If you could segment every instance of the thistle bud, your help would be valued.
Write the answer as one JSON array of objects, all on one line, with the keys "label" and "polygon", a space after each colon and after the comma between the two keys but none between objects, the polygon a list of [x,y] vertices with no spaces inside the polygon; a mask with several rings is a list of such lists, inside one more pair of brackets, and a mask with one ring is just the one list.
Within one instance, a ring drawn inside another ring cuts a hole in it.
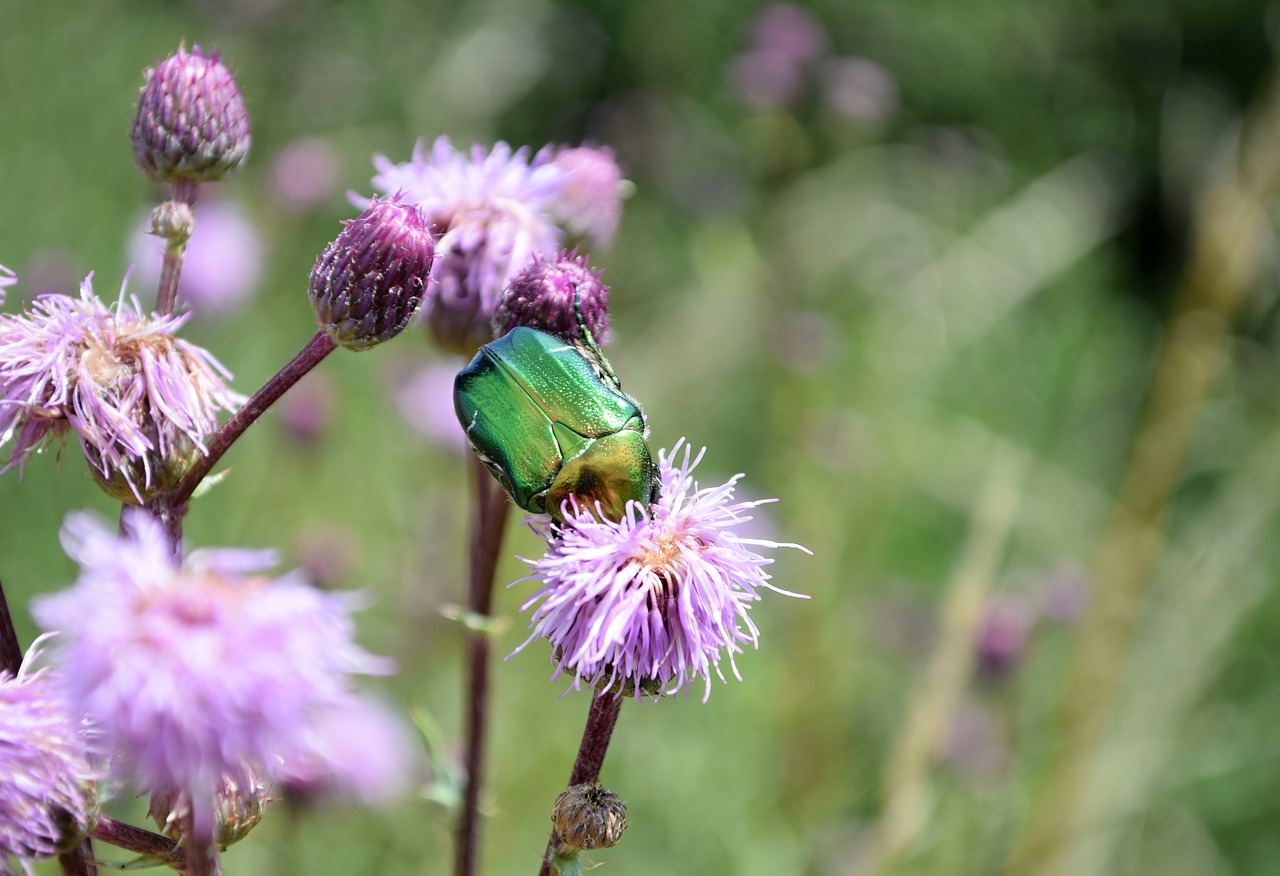
[{"label": "thistle bud", "polygon": [[587,257],[577,257],[576,250],[571,253],[562,252],[549,259],[536,258],[515,277],[504,292],[494,316],[494,331],[499,338],[517,326],[532,327],[570,340],[581,339],[582,333],[579,316],[597,343],[603,341],[608,325],[608,287],[601,282],[600,274],[589,269]]},{"label": "thistle bud", "polygon": [[162,203],[153,210],[150,220],[151,224],[150,233],[163,239],[173,246],[182,246],[190,239],[195,227],[194,211],[190,205],[180,200],[169,200]]},{"label": "thistle bud", "polygon": [[143,171],[155,181],[187,180],[201,182],[218,180],[242,163],[250,148],[250,136],[247,110],[230,71],[222,64],[216,52],[205,53],[195,45],[190,53],[181,46],[176,53],[145,72],[146,81],[143,87],[132,129],[135,159]]},{"label": "thistle bud", "polygon": [[564,847],[560,853],[607,848],[616,845],[627,827],[626,806],[620,797],[598,784],[578,784],[570,787],[558,796],[555,802],[552,817],[556,833]]},{"label": "thistle bud", "polygon": [[336,343],[349,349],[364,350],[390,339],[404,330],[421,305],[434,257],[434,243],[426,217],[418,208],[393,199],[382,201],[374,199],[366,210],[353,220],[345,221],[343,230],[318,257],[310,276],[309,293],[319,324]]},{"label": "thistle bud", "polygon": [[[245,838],[262,819],[266,806],[271,800],[266,784],[252,772],[246,770],[249,781],[243,785],[228,776],[223,776],[215,794],[214,814],[216,819],[213,839],[219,849],[223,850]],[[191,800],[186,790],[174,793],[153,792],[148,813],[165,835],[178,842],[182,841],[185,830],[189,829],[192,817]]]}]

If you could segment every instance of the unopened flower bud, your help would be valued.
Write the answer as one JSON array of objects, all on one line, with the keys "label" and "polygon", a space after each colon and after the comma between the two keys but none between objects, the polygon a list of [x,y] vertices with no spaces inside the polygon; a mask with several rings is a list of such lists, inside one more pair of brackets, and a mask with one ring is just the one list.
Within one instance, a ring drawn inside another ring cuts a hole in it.
[{"label": "unopened flower bud", "polygon": [[552,817],[556,833],[562,844],[570,851],[608,848],[616,845],[627,827],[626,806],[620,797],[598,784],[580,784],[572,786],[560,794],[555,801]]},{"label": "unopened flower bud", "polygon": [[190,180],[199,182],[218,180],[244,160],[251,145],[247,110],[231,73],[221,62],[216,52],[205,53],[195,45],[190,53],[181,46],[176,53],[145,72],[146,76],[132,130],[135,159],[145,173],[156,181]]},{"label": "unopened flower bud", "polygon": [[551,258],[534,260],[515,277],[504,292],[494,317],[495,334],[500,337],[519,325],[531,327],[571,340],[582,340],[579,315],[597,343],[603,342],[608,325],[608,288],[601,281],[599,272],[592,272],[585,256],[577,257],[575,253],[562,252]]},{"label": "unopened flower bud", "polygon": [[[222,851],[245,838],[261,820],[270,797],[266,784],[251,772],[246,771],[250,781],[244,786],[229,777],[223,777],[215,796],[214,813],[216,819],[213,840]],[[182,840],[184,831],[190,825],[192,813],[188,793],[183,791],[176,793],[154,793],[150,800],[149,814],[164,834],[177,842]]]},{"label": "unopened flower bud", "polygon": [[344,228],[318,258],[311,272],[309,293],[319,324],[337,344],[355,350],[365,350],[392,338],[404,330],[421,305],[435,253],[434,243],[426,216],[416,207],[394,200],[373,200],[368,208],[355,219],[344,222]]},{"label": "unopened flower bud", "polygon": [[172,245],[181,246],[189,240],[194,230],[195,222],[194,211],[190,205],[180,200],[168,200],[156,207],[151,214],[151,234],[165,240]]}]

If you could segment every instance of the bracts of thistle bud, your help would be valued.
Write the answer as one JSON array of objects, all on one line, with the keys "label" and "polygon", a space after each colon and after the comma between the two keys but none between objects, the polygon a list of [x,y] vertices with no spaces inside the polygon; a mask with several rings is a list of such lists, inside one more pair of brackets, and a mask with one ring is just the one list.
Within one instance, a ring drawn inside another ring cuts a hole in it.
[{"label": "bracts of thistle bud", "polygon": [[395,337],[405,329],[421,305],[435,255],[435,247],[427,219],[419,208],[393,200],[375,200],[357,217],[344,223],[343,231],[321,252],[311,272],[309,293],[319,325],[335,343],[352,350],[364,350]]},{"label": "bracts of thistle bud", "polygon": [[251,147],[248,113],[233,76],[213,51],[206,53],[197,45],[189,53],[183,46],[173,55],[147,70],[132,129],[134,155],[139,166],[150,178],[162,182],[206,182],[219,180],[242,163]]},{"label": "bracts of thistle bud", "polygon": [[595,342],[603,343],[608,326],[608,287],[602,283],[599,271],[592,271],[585,255],[580,257],[575,250],[571,252],[562,251],[549,258],[536,257],[512,281],[505,290],[494,315],[494,335],[501,337],[517,326],[531,327],[573,341],[583,341],[583,326],[589,331]]}]

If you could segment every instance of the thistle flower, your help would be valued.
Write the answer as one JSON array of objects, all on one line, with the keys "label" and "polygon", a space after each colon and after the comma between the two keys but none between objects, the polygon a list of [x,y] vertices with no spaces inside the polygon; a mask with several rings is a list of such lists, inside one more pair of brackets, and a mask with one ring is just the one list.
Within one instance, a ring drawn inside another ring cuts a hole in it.
[{"label": "thistle flower", "polygon": [[374,198],[360,215],[343,223],[343,231],[323,250],[311,270],[309,292],[318,323],[336,343],[349,349],[364,351],[403,332],[421,304],[435,256],[435,245],[423,212],[394,198],[382,201]]},{"label": "thistle flower", "polygon": [[0,472],[16,467],[21,471],[29,454],[74,428],[95,479],[119,501],[141,503],[146,495],[171,487],[204,450],[203,439],[216,428],[218,411],[233,411],[245,400],[225,385],[231,374],[206,351],[173,336],[187,318],[144,314],[136,298],[125,298],[124,287],[114,308],[103,305],[92,291],[92,273],[81,285],[79,298],[52,294],[38,297],[25,315],[0,314],[0,445],[13,441],[12,451]]},{"label": "thistle flower", "polygon": [[468,355],[494,338],[492,318],[503,288],[535,255],[553,252],[560,246],[562,232],[557,222],[571,223],[593,235],[612,235],[607,218],[592,223],[583,217],[610,212],[596,202],[619,201],[619,190],[615,180],[606,191],[589,192],[569,188],[576,178],[588,179],[584,162],[557,163],[557,150],[548,146],[531,159],[527,149],[512,150],[506,143],[499,142],[488,152],[476,145],[468,156],[456,151],[447,138],[439,137],[428,153],[419,141],[410,162],[398,165],[383,156],[375,157],[374,189],[397,194],[423,208],[438,236],[438,257],[432,272],[434,283],[424,308],[429,331],[446,350]]},{"label": "thistle flower", "polygon": [[30,671],[30,664],[39,651],[33,646],[16,677],[0,670],[0,875],[11,876],[15,871],[8,865],[11,857],[21,861],[51,857],[75,845],[88,832],[96,816],[94,786],[97,776],[86,755],[86,737],[79,722],[72,718],[55,676],[47,669]]},{"label": "thistle flower", "polygon": [[527,326],[570,339],[576,338],[581,334],[578,317],[580,311],[584,322],[598,344],[603,341],[608,327],[608,287],[601,282],[600,273],[590,270],[587,257],[562,251],[552,258],[536,258],[519,273],[503,293],[494,318],[494,334],[500,338],[516,326]]},{"label": "thistle flower", "polygon": [[6,294],[5,289],[17,283],[17,278],[12,270],[0,264],[0,305],[4,304]]},{"label": "thistle flower", "polygon": [[250,147],[249,121],[247,111],[232,74],[221,62],[216,52],[204,53],[197,44],[189,53],[183,46],[173,55],[147,70],[132,129],[134,155],[139,166],[148,176],[157,181],[189,180],[198,182],[218,180],[244,160]]},{"label": "thistle flower", "polygon": [[741,474],[720,486],[702,489],[691,475],[704,453],[692,459],[688,446],[677,464],[682,441],[669,452],[660,451],[661,498],[648,508],[629,501],[624,518],[616,523],[566,501],[562,526],[530,525],[549,545],[544,558],[529,561],[533,573],[520,581],[537,580],[544,585],[521,609],[534,607],[530,624],[534,632],[517,653],[540,635],[551,641],[557,666],[551,680],[570,674],[575,688],[583,684],[639,696],[677,693],[699,677],[705,681],[704,703],[710,694],[712,673],[725,680],[719,662],[727,656],[733,675],[740,679],[734,659],[746,645],[758,646],[758,629],[747,613],[751,603],[760,599],[762,589],[807,599],[774,586],[764,568],[773,562],[752,549],[802,546],[736,536],[732,530],[750,520],[750,510],[771,500],[734,502],[734,488]]},{"label": "thistle flower", "polygon": [[316,716],[339,710],[363,709],[349,682],[352,673],[383,674],[391,671],[388,662],[370,655],[353,643],[352,599],[310,588],[296,573],[273,580],[260,573],[274,561],[271,552],[238,550],[195,551],[182,563],[174,558],[161,525],[146,513],[127,516],[122,536],[102,519],[83,513],[69,515],[61,532],[65,550],[81,567],[79,579],[71,589],[33,601],[34,616],[45,628],[62,630],[65,643],[60,658],[71,702],[93,720],[121,772],[144,792],[189,800],[193,829],[209,842],[215,837],[217,795],[229,780],[236,788],[251,788],[310,756]]},{"label": "thistle flower", "polygon": [[[612,241],[620,219],[622,202],[630,186],[623,178],[622,172],[611,148],[586,145],[581,147],[561,148],[554,151],[551,162],[563,175],[564,181],[558,195],[551,205],[551,212],[573,233],[606,245]],[[545,151],[540,156],[545,160]]]}]

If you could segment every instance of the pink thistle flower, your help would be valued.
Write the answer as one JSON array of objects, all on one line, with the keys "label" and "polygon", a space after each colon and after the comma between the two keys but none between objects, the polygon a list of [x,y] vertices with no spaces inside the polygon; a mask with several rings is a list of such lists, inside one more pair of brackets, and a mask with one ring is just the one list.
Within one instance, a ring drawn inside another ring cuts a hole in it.
[{"label": "pink thistle flower", "polygon": [[181,564],[173,556],[161,524],[142,512],[126,518],[123,536],[98,517],[83,513],[69,515],[61,533],[65,550],[81,567],[79,579],[71,589],[35,600],[32,607],[39,623],[64,635],[60,660],[71,702],[93,720],[121,772],[145,792],[189,800],[194,831],[208,840],[215,835],[217,794],[228,782],[247,789],[312,756],[311,741],[318,718],[335,710],[363,708],[351,686],[351,674],[388,674],[392,665],[354,644],[353,599],[312,588],[296,572],[274,580],[260,573],[275,560],[271,551],[225,550],[195,551]]},{"label": "pink thistle flower", "polygon": [[626,182],[612,150],[607,147],[582,146],[574,148],[561,148],[555,151],[552,163],[564,176],[563,186],[552,204],[552,211],[570,231],[602,244],[609,244],[615,235],[620,218],[623,199],[631,183]]},{"label": "pink thistle flower", "polygon": [[[558,150],[548,146],[531,159],[528,148],[514,149],[500,141],[489,152],[475,145],[468,156],[456,150],[446,137],[438,137],[428,154],[420,140],[409,163],[395,164],[384,156],[375,156],[374,188],[422,207],[437,235],[437,257],[423,314],[434,336],[447,350],[467,355],[494,338],[492,316],[505,286],[535,255],[555,252],[562,240],[561,222],[584,227],[588,216],[608,214],[604,201],[620,198],[616,179],[594,196],[570,185],[588,178],[580,160],[568,159],[569,165],[557,162]],[[606,217],[592,232],[613,234]],[[604,178],[597,170],[590,174]]]},{"label": "pink thistle flower", "polygon": [[0,264],[0,305],[3,305],[6,297],[5,289],[17,283],[17,278],[12,270]]},{"label": "pink thistle flower", "polygon": [[615,688],[634,697],[678,693],[699,677],[705,681],[704,703],[710,695],[712,673],[725,681],[719,662],[727,656],[734,678],[740,678],[734,658],[748,644],[757,647],[759,631],[747,612],[764,590],[807,599],[774,586],[764,568],[773,562],[752,548],[804,547],[735,535],[733,529],[751,520],[750,510],[773,500],[734,502],[734,490],[740,474],[720,486],[702,489],[691,475],[704,453],[692,459],[687,445],[679,466],[675,463],[682,441],[669,452],[659,452],[662,497],[648,509],[629,501],[625,518],[615,523],[569,501],[564,508],[564,525],[553,527],[530,524],[549,546],[544,558],[528,561],[533,573],[520,581],[539,580],[544,585],[521,609],[534,608],[530,623],[533,633],[515,653],[540,636],[551,641],[557,666],[551,680],[570,674],[575,687]]},{"label": "pink thistle flower", "polygon": [[114,308],[103,305],[92,291],[91,274],[80,286],[80,296],[48,295],[37,297],[25,315],[0,314],[0,446],[13,440],[13,448],[0,473],[16,466],[20,472],[28,456],[71,427],[76,433],[94,475],[110,494],[124,502],[141,502],[145,493],[170,487],[204,449],[203,439],[217,427],[217,412],[235,410],[245,399],[225,385],[231,374],[207,351],[173,336],[187,318],[143,313],[136,298],[125,298],[124,287]]},{"label": "pink thistle flower", "polygon": [[16,677],[0,669],[0,874],[14,873],[7,863],[12,856],[21,862],[54,856],[74,844],[89,830],[96,816],[94,783],[98,777],[87,756],[87,737],[81,722],[74,720],[55,677],[48,669],[28,671],[38,652],[39,640],[28,653]]}]

